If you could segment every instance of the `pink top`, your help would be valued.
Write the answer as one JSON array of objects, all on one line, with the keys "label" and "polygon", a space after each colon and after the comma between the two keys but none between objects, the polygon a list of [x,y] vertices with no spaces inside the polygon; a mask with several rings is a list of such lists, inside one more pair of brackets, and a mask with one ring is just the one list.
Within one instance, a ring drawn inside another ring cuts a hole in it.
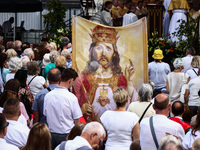
[{"label": "pink top", "polygon": [[24,104],[21,102],[20,101],[20,106],[21,112],[27,121],[29,118],[29,117],[26,111]]}]

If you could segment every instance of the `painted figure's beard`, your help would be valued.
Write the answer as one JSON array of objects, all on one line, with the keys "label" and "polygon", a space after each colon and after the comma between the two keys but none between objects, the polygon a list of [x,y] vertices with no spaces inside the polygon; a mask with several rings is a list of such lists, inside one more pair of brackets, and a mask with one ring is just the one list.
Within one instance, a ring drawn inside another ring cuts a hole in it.
[{"label": "painted figure's beard", "polygon": [[109,59],[105,56],[103,56],[96,62],[100,63],[98,64],[102,66],[102,68],[106,69],[110,67],[112,63],[111,64],[111,60],[110,62]]}]

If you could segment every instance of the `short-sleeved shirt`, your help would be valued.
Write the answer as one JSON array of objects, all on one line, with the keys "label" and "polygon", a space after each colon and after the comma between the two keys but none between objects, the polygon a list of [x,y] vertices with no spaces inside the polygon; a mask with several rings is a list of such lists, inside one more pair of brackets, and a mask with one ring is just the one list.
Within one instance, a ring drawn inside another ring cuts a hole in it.
[{"label": "short-sleeved shirt", "polygon": [[[169,133],[178,137],[182,142],[185,135],[185,133],[182,126],[179,124],[167,118],[165,115],[155,114],[153,117],[153,124],[156,136],[158,143],[160,143],[160,139],[168,133]],[[140,141],[141,149],[144,150],[157,150],[156,146],[154,142],[150,127],[149,120],[151,118],[145,118],[141,121],[140,126]]]},{"label": "short-sleeved shirt", "polygon": [[[50,92],[47,88],[44,89],[38,92],[36,96],[32,106],[32,110],[39,112],[39,122],[43,123],[47,123],[46,120],[46,116],[43,115],[43,111],[44,99],[45,95]],[[58,85],[56,84],[50,84],[48,87],[52,90],[56,87],[58,87]]]},{"label": "short-sleeved shirt", "polygon": [[198,92],[200,89],[200,78],[199,76],[195,78],[189,81],[191,82],[188,83],[188,87],[190,91],[188,105],[191,106],[200,106],[200,98],[198,94]]},{"label": "short-sleeved shirt", "polygon": [[5,137],[4,137],[7,143],[12,144],[18,147],[22,147],[25,146],[26,143],[28,138],[29,132],[29,128],[26,126],[22,124],[17,121],[10,120],[6,120],[9,122],[9,126],[7,128],[7,132]]},{"label": "short-sleeved shirt", "polygon": [[31,83],[29,84],[30,88],[31,91],[34,98],[35,98],[36,94],[41,90],[44,89],[43,85],[45,84],[45,80],[44,77],[40,76],[36,76],[32,81],[31,80],[34,76],[32,75],[28,75],[26,83],[27,85],[30,81],[31,81]]},{"label": "short-sleeved shirt", "polygon": [[171,72],[170,68],[168,64],[163,62],[161,63],[157,62],[159,63],[157,63],[153,61],[154,62],[152,62],[148,64],[149,72],[149,78],[155,85],[155,89],[161,89],[166,87],[166,83],[167,75]]},{"label": "short-sleeved shirt", "polygon": [[106,144],[105,150],[117,150],[115,149],[125,150],[129,149],[130,146],[132,142],[132,130],[136,124],[138,122],[139,118],[135,113],[124,111],[113,111],[107,110],[109,111],[104,112],[100,119],[107,132],[108,136]]},{"label": "short-sleeved shirt", "polygon": [[179,101],[180,100],[180,96],[182,87],[184,84],[188,79],[189,75],[186,74],[182,72],[172,72],[168,74],[167,77],[168,82],[169,86],[169,96],[170,102],[172,105],[175,101]]},{"label": "short-sleeved shirt", "polygon": [[195,135],[197,136],[192,135],[192,129],[190,129],[189,133],[188,131],[184,138],[182,144],[185,149],[190,150],[192,147],[192,145],[195,140],[200,138],[200,131],[199,130],[195,132]]},{"label": "short-sleeved shirt", "polygon": [[47,94],[46,95],[44,99],[44,106],[43,113],[46,117],[50,132],[63,134],[68,133],[69,133],[75,124],[74,123],[74,119],[79,119],[82,115],[82,114],[78,101],[77,97],[66,88],[64,87],[57,87],[52,91]]},{"label": "short-sleeved shirt", "polygon": [[11,144],[6,143],[6,140],[2,138],[0,138],[0,149],[3,150],[19,150],[19,148],[18,147]]}]

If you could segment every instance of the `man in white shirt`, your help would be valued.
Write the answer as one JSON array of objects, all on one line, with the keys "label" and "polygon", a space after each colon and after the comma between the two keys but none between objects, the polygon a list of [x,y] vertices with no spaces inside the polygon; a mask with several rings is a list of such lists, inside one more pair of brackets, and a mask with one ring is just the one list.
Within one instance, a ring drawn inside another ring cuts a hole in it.
[{"label": "man in white shirt", "polygon": [[184,60],[185,66],[184,64],[184,69],[183,69],[180,71],[185,73],[188,71],[186,70],[192,69],[191,64],[192,58],[193,60],[193,55],[196,53],[194,48],[191,46],[187,48],[186,51],[186,56],[182,58]]},{"label": "man in white shirt", "polygon": [[137,15],[135,15],[136,8],[133,4],[130,8],[130,9],[123,17],[123,26],[131,24],[137,21],[138,19]]},{"label": "man in white shirt", "polygon": [[64,70],[61,76],[61,81],[59,87],[57,87],[46,95],[44,99],[44,104],[43,113],[46,117],[47,122],[49,129],[51,133],[52,147],[52,149],[56,149],[54,148],[63,141],[65,141],[68,134],[74,126],[75,124],[79,123],[79,118],[82,117],[82,113],[76,96],[68,90],[68,89],[72,87],[74,81],[77,77],[78,76],[75,70],[74,70],[70,68]]},{"label": "man in white shirt", "polygon": [[4,108],[3,113],[5,116],[9,125],[7,128],[7,133],[5,137],[6,142],[10,144],[12,144],[18,147],[24,147],[27,141],[29,132],[29,128],[26,126],[22,124],[17,121],[20,115],[21,115],[20,104],[19,100],[16,98],[8,98],[6,102],[4,104]]},{"label": "man in white shirt", "polygon": [[99,145],[104,139],[106,135],[106,132],[102,125],[98,122],[96,122],[95,121],[87,124],[82,131],[82,134],[80,136],[76,136],[73,140],[70,140],[62,142],[59,146],[57,146],[55,150],[59,150],[62,146],[62,149],[67,150],[74,150],[78,149],[91,150],[99,147]]},{"label": "man in white shirt", "polygon": [[9,125],[8,121],[7,123],[5,117],[1,112],[0,114],[0,149],[3,150],[19,150],[19,148],[13,145],[6,143],[5,139],[4,138],[5,134],[6,136],[7,130],[7,126]]},{"label": "man in white shirt", "polygon": [[153,106],[154,110],[155,108],[156,113],[153,117],[152,115],[153,128],[155,132],[155,140],[154,142],[153,136],[150,125],[150,118],[145,118],[141,121],[140,126],[140,138],[141,150],[157,150],[156,142],[157,140],[157,143],[160,143],[160,139],[168,133],[169,133],[178,137],[182,142],[185,134],[185,133],[181,125],[167,118],[169,114],[171,108],[171,104],[169,102],[169,97],[165,94],[158,94],[155,98],[155,99]]}]

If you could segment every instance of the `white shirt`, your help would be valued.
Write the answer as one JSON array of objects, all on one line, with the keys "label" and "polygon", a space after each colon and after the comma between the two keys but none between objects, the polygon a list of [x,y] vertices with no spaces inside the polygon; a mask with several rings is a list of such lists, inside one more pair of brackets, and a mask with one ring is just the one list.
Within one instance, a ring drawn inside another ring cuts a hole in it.
[{"label": "white shirt", "polygon": [[10,73],[6,75],[6,82],[10,80],[10,79],[14,79],[15,73]]},{"label": "white shirt", "polygon": [[200,106],[200,98],[198,94],[198,92],[200,89],[200,76],[197,77],[189,81],[191,82],[188,83],[188,87],[190,91],[188,105],[191,106]]},{"label": "white shirt", "polygon": [[197,135],[196,138],[193,134],[192,136],[192,132],[191,134],[192,130],[191,128],[190,131],[188,131],[183,140],[182,144],[185,149],[188,150],[192,148],[192,145],[195,140],[200,138],[200,131],[199,130],[195,132],[195,135]]},{"label": "white shirt", "polygon": [[[80,136],[76,136],[73,140],[68,140],[65,145],[65,150],[75,150],[81,147],[86,146],[87,146],[92,149],[91,145],[89,144],[87,140]],[[61,145],[58,145],[55,150],[59,150],[60,146]]]},{"label": "white shirt", "polygon": [[[44,77],[40,76],[36,76],[31,82],[29,85],[30,87],[30,89],[34,98],[35,98],[36,94],[41,90],[44,89],[43,85],[45,84],[45,80]],[[28,75],[26,83],[27,85],[34,76],[30,75]]]},{"label": "white shirt", "polygon": [[[165,116],[163,115],[155,114],[153,117],[153,124],[156,136],[158,143],[160,143],[160,139],[167,134],[166,133],[166,132],[170,133],[179,137],[182,142],[185,134],[185,133],[181,125],[169,119]],[[140,140],[141,150],[157,150],[157,149],[152,136],[149,122],[149,118],[145,118],[141,121],[140,126]]]},{"label": "white shirt", "polygon": [[168,74],[167,77],[168,82],[169,86],[169,95],[170,103],[172,104],[176,101],[180,100],[180,96],[182,87],[185,83],[187,80],[189,76],[189,75],[186,74],[182,72],[172,72]]},{"label": "white shirt", "polygon": [[[188,74],[190,76],[190,80],[196,78],[198,75],[197,74],[198,74],[198,68],[192,68],[192,69],[187,70],[186,74]],[[194,71],[196,71],[194,72]],[[194,70],[193,70],[194,69]],[[195,73],[196,72],[196,73]]]},{"label": "white shirt", "polygon": [[69,133],[75,124],[74,123],[74,119],[77,119],[81,117],[83,115],[82,114],[78,101],[77,97],[72,93],[67,90],[69,89],[62,87],[57,87],[46,95],[44,99],[44,106],[43,113],[46,117],[50,132],[63,134],[68,133]]},{"label": "white shirt", "polygon": [[19,150],[19,148],[11,144],[6,143],[5,139],[1,138],[0,139],[0,150]]},{"label": "white shirt", "polygon": [[155,85],[155,89],[161,89],[166,87],[166,83],[167,75],[168,74],[172,71],[171,70],[168,64],[163,62],[159,63],[160,62],[153,62],[155,61],[151,62],[148,64],[149,78]]},{"label": "white shirt", "polygon": [[186,73],[187,70],[192,69],[191,64],[191,60],[192,62],[193,56],[191,55],[187,55],[187,56],[182,58],[184,61],[185,65],[184,66],[184,70],[183,68],[182,72]]},{"label": "white shirt", "polygon": [[25,145],[26,143],[28,138],[29,132],[30,129],[26,126],[22,124],[17,121],[9,120],[6,121],[9,122],[9,126],[7,128],[7,133],[5,137],[4,137],[7,143],[13,144],[14,145],[18,147],[26,146]]},{"label": "white shirt", "polygon": [[137,15],[136,15],[132,12],[128,13],[126,13],[123,17],[123,25],[122,23],[123,26],[131,24],[137,21],[138,19]]},{"label": "white shirt", "polygon": [[107,132],[107,136],[108,135],[105,147],[105,150],[118,150],[116,149],[125,150],[129,150],[129,148],[132,142],[132,130],[136,124],[138,122],[139,118],[135,113],[124,111],[113,111],[107,110],[109,111],[104,112],[100,119],[103,125]]},{"label": "white shirt", "polygon": [[[26,126],[27,126],[27,122],[24,116],[21,114],[18,119],[17,121],[22,124]],[[2,113],[3,109],[4,108],[0,107],[0,113]]]}]

